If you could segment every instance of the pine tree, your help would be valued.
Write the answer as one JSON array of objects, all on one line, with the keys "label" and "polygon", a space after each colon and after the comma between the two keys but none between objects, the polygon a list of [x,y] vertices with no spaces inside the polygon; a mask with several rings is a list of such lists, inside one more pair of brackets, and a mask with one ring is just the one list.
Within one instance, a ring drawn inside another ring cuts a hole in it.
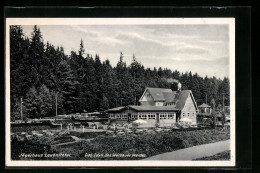
[{"label": "pine tree", "polygon": [[83,40],[81,39],[80,46],[79,53],[80,57],[81,55],[82,57],[85,52]]},{"label": "pine tree", "polygon": [[31,35],[31,39],[29,51],[29,63],[31,64],[30,67],[31,71],[29,77],[32,83],[35,87],[40,87],[45,82],[46,78],[48,75],[48,68],[47,70],[46,65],[48,62],[44,54],[44,45],[42,35],[39,28],[35,25],[33,29],[33,31]]},{"label": "pine tree", "polygon": [[31,87],[25,97],[24,102],[25,108],[26,106],[25,112],[28,118],[29,117],[39,117],[39,108],[38,99],[37,95],[38,95],[35,87],[33,85],[32,89]]},{"label": "pine tree", "polygon": [[37,95],[38,99],[37,98],[38,102],[38,107],[37,105],[38,109],[38,114],[40,117],[53,116],[55,115],[51,115],[52,109],[52,102],[53,104],[52,96],[49,90],[46,86],[47,85],[43,85],[39,88],[38,93],[38,97]]},{"label": "pine tree", "polygon": [[101,110],[103,110],[103,111],[108,109],[109,107],[109,102],[106,96],[103,94],[102,101],[101,99],[100,106]]},{"label": "pine tree", "polygon": [[214,109],[216,105],[214,98],[212,98],[210,102],[210,104],[213,108]]},{"label": "pine tree", "polygon": [[20,113],[20,108],[19,101],[20,103],[20,98],[25,96],[31,86],[31,82],[32,81],[28,80],[28,75],[31,73],[27,69],[28,64],[26,62],[26,58],[28,58],[28,48],[30,43],[28,38],[24,37],[23,31],[21,26],[12,25],[11,27],[10,25],[10,90],[11,98],[10,96],[11,104],[11,117],[14,121]]},{"label": "pine tree", "polygon": [[42,35],[38,27],[34,26],[31,39],[24,37],[21,26],[10,26],[10,47],[11,59],[10,63],[11,85],[11,112],[12,120],[19,118],[20,110],[19,106],[21,96],[24,98],[25,113],[30,117],[55,116],[55,109],[56,93],[58,96],[58,112],[63,113],[70,113],[81,112],[85,110],[89,111],[100,110],[120,106],[122,101],[123,105],[136,104],[136,100],[141,97],[143,92],[146,87],[154,87],[169,88],[176,90],[176,84],[173,84],[169,79],[179,80],[182,84],[182,90],[191,89],[198,104],[202,104],[207,96],[208,100],[214,100],[216,105],[220,105],[218,109],[222,108],[222,97],[224,93],[225,105],[229,105],[230,99],[229,78],[224,78],[223,80],[209,77],[202,78],[197,74],[192,74],[191,72],[181,73],[178,71],[161,67],[157,68],[146,68],[138,61],[133,53],[133,61],[128,67],[124,61],[124,55],[120,51],[120,57],[116,67],[113,68],[108,60],[101,62],[98,54],[94,60],[89,53],[84,58],[85,51],[82,39],[78,53],[72,51],[70,56],[67,57],[64,53],[64,48],[61,46],[55,47],[47,41],[45,49]]}]

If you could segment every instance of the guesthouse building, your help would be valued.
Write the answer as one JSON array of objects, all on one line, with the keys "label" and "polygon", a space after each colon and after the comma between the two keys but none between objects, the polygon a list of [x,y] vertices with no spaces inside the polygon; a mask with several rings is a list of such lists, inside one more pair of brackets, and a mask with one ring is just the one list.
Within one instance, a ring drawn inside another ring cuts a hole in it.
[{"label": "guesthouse building", "polygon": [[157,88],[146,88],[139,101],[140,106],[133,105],[123,106],[107,110],[108,116],[112,119],[130,121],[134,121],[138,119],[142,119],[147,121],[147,123],[153,125],[157,123],[161,126],[169,126],[183,118],[188,118],[194,123],[196,123],[197,110],[198,110],[196,102],[194,98],[191,90],[182,90],[178,89],[177,91],[172,91],[171,89]]}]

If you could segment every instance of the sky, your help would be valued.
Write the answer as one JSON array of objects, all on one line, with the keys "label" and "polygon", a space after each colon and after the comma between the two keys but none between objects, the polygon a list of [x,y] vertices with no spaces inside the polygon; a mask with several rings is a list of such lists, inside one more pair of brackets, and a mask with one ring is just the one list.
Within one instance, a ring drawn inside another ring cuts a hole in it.
[{"label": "sky", "polygon": [[[208,76],[220,78],[229,77],[229,30],[228,25],[199,24],[195,25],[167,24],[169,25],[66,25],[40,25],[39,28],[42,33],[45,44],[47,41],[55,46],[63,46],[66,54],[69,55],[71,51],[78,51],[81,39],[83,40],[86,53],[92,54],[93,58],[97,53],[101,60],[109,59],[112,66],[115,66],[119,60],[120,52],[123,52],[125,62],[129,65],[132,61],[134,53],[137,61],[142,63],[145,68],[161,67],[182,72],[187,72],[197,73],[202,77]],[[31,37],[33,26],[29,25],[22,26],[25,35]]]}]

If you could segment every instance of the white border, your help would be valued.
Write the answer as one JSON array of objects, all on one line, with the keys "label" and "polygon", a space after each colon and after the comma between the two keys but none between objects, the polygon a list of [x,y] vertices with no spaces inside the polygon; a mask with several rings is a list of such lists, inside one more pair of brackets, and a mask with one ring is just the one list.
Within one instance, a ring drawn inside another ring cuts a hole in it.
[{"label": "white border", "polygon": [[[5,63],[6,95],[6,108],[5,106],[6,113],[5,117],[6,133],[5,139],[6,145],[5,155],[6,161],[6,166],[33,167],[48,167],[55,166],[70,167],[74,166],[95,167],[105,167],[103,166],[113,167],[117,166],[124,167],[138,167],[142,166],[149,167],[172,167],[176,166],[181,167],[185,167],[189,166],[198,167],[204,166],[207,167],[211,166],[222,167],[227,166],[231,167],[235,166],[235,102],[235,18],[6,18],[6,59]],[[10,40],[9,29],[9,25],[149,25],[151,24],[155,25],[168,24],[217,24],[229,24],[229,54],[230,59],[229,63],[230,85],[230,125],[231,133],[230,135],[231,161],[151,161],[153,160],[145,161],[141,160],[135,161],[122,161],[118,160],[114,161],[47,161],[15,161],[11,160],[10,141],[10,71],[10,47],[9,38]]]}]

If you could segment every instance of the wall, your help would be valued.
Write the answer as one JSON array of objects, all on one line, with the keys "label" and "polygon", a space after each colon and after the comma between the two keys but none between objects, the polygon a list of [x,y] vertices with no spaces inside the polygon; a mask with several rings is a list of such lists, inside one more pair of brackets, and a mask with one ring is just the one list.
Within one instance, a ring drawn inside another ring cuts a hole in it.
[{"label": "wall", "polygon": [[155,103],[151,95],[147,89],[146,91],[141,100],[140,99],[140,104],[143,106],[155,106]]},{"label": "wall", "polygon": [[[134,121],[138,119],[142,119],[146,121],[147,121],[147,125],[155,126],[156,122],[156,116],[157,112],[148,112],[150,111],[144,112],[137,112],[133,110],[129,109],[131,110],[125,110],[121,112],[111,114],[110,112],[109,117],[118,120],[128,120],[128,113],[131,113],[131,116],[130,121]],[[169,126],[176,122],[176,113],[174,112],[158,112],[159,116],[159,125],[160,127]]]},{"label": "wall", "polygon": [[155,106],[155,102],[153,101],[140,101],[140,105],[143,106]]},{"label": "wall", "polygon": [[181,118],[188,118],[192,120],[192,122],[195,122],[196,124],[196,108],[194,103],[191,97],[191,95],[189,95],[189,97],[187,99],[184,107],[181,114]]},{"label": "wall", "polygon": [[128,120],[128,116],[129,112],[132,116],[132,114],[137,114],[137,112],[131,109],[127,110],[129,109],[126,109],[120,112],[110,113],[108,115],[109,118],[116,119],[124,120]]},{"label": "wall", "polygon": [[164,102],[155,102],[155,106],[163,106]]}]

